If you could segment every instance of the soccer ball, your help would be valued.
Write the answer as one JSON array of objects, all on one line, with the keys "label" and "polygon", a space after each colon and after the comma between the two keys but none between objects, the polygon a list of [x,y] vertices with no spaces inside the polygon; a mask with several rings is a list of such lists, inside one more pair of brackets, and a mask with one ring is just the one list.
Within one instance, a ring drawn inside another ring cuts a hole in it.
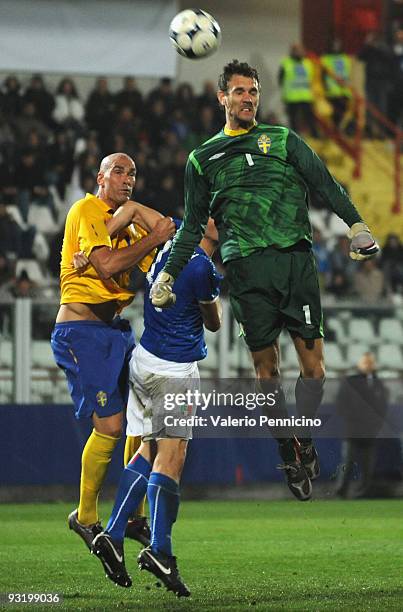
[{"label": "soccer ball", "polygon": [[169,32],[170,39],[176,51],[181,55],[190,59],[197,59],[207,57],[217,50],[221,41],[221,31],[219,25],[211,15],[200,9],[187,9],[177,14],[171,22]]}]

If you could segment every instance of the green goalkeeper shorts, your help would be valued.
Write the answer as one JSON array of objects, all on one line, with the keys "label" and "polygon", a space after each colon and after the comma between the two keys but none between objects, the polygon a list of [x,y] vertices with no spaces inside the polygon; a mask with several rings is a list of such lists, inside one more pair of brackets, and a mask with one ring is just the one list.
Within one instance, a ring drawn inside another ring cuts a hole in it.
[{"label": "green goalkeeper shorts", "polygon": [[230,261],[226,266],[226,277],[228,282],[231,305],[235,317],[240,325],[250,351],[258,351],[272,345],[281,332],[285,328],[294,336],[310,339],[323,337],[323,320],[318,279],[314,257],[308,242],[302,241],[286,249],[270,247],[257,251],[246,257]]}]

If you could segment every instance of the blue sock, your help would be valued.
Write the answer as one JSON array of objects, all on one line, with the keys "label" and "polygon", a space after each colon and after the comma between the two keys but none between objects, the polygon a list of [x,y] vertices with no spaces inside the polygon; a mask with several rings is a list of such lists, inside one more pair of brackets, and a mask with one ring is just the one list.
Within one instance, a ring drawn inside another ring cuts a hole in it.
[{"label": "blue sock", "polygon": [[152,533],[151,548],[156,551],[162,552],[167,555],[171,556],[172,552],[171,531],[177,517],[179,505],[179,485],[172,478],[160,473],[152,472],[149,478],[147,493],[150,511],[151,529]]},{"label": "blue sock", "polygon": [[137,453],[123,470],[115,500],[115,503],[105,531],[107,531],[114,540],[123,541],[127,522],[129,518],[136,508],[146,493],[147,489],[148,480],[151,470],[151,465],[142,455]]}]

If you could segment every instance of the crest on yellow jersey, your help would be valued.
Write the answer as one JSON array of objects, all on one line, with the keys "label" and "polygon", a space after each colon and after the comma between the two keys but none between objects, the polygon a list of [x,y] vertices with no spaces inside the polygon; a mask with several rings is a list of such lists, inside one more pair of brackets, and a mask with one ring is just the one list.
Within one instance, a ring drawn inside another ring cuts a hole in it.
[{"label": "crest on yellow jersey", "polygon": [[98,404],[103,407],[106,405],[107,401],[107,396],[106,392],[102,391],[99,391],[96,395],[96,399]]},{"label": "crest on yellow jersey", "polygon": [[257,141],[258,146],[261,151],[265,154],[268,154],[271,146],[271,139],[268,135],[264,134],[263,134],[261,135],[260,135]]}]

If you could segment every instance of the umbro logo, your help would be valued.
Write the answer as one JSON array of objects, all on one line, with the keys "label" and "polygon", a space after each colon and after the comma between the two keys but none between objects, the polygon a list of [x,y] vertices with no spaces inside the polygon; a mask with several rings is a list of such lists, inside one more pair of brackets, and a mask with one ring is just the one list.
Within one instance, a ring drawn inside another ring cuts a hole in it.
[{"label": "umbro logo", "polygon": [[224,152],[221,152],[217,153],[209,158],[209,160],[214,160],[219,158],[226,154],[225,150]]}]

